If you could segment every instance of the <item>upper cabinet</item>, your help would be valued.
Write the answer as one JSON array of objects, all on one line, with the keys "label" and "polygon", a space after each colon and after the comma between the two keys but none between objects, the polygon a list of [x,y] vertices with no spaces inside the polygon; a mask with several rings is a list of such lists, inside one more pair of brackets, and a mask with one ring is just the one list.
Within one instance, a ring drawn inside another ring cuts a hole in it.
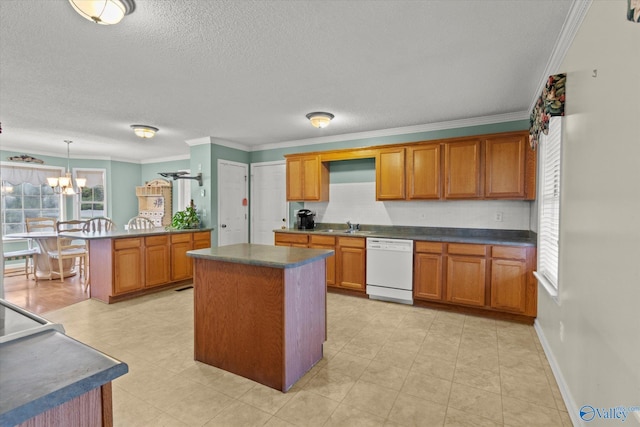
[{"label": "upper cabinet", "polygon": [[329,161],[376,158],[376,200],[435,200],[442,199],[453,200],[494,199],[534,200],[536,185],[536,152],[529,147],[527,131],[513,132],[373,147],[368,147],[291,155],[287,155],[287,201],[327,201],[329,197]]},{"label": "upper cabinet", "polygon": [[393,148],[380,149],[376,155],[376,200],[401,200],[405,199],[405,147],[395,147]]},{"label": "upper cabinet", "polygon": [[482,141],[479,139],[468,140],[455,142],[446,142],[444,146],[445,151],[444,168],[445,180],[444,199],[476,199],[482,197],[481,164],[481,147]]},{"label": "upper cabinet", "polygon": [[439,199],[441,196],[441,143],[430,143],[427,144],[406,147],[406,180],[407,186],[406,199],[410,200],[419,199]]},{"label": "upper cabinet", "polygon": [[324,201],[328,200],[329,192],[329,173],[328,164],[321,162],[320,155],[296,155],[287,157],[286,174],[287,196],[287,201]]}]

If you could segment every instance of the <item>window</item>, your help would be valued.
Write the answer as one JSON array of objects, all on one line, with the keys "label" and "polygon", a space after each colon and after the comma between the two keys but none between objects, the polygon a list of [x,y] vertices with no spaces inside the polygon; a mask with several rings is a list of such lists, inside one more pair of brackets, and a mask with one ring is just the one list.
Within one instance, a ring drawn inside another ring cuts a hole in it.
[{"label": "window", "polygon": [[75,178],[86,178],[86,185],[82,189],[81,195],[76,209],[77,215],[80,219],[84,219],[102,216],[107,216],[107,202],[105,188],[105,179],[106,173],[105,169],[95,169],[75,168],[74,172]]},{"label": "window", "polygon": [[50,217],[61,218],[60,195],[54,193],[47,183],[46,178],[60,175],[64,173],[64,169],[57,167],[47,167],[32,165],[17,165],[2,163],[0,167],[1,182],[2,228],[2,235],[25,232],[25,218],[32,217]]},{"label": "window", "polygon": [[541,134],[540,146],[542,163],[541,168],[541,198],[539,204],[538,264],[537,278],[554,298],[558,292],[559,233],[561,161],[562,117],[551,117],[548,135]]}]

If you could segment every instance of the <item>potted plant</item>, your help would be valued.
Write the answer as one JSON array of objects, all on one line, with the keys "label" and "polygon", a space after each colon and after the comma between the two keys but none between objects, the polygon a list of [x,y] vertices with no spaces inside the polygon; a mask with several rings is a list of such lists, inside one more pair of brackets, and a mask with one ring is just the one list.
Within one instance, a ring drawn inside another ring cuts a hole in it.
[{"label": "potted plant", "polygon": [[189,206],[182,211],[178,211],[173,215],[171,223],[171,227],[174,229],[196,229],[200,227],[200,218],[193,204]]}]

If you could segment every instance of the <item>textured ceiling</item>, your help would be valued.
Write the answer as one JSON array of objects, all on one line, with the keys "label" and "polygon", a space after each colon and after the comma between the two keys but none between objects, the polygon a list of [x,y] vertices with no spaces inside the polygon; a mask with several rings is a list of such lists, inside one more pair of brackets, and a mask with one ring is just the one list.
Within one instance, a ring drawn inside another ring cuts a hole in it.
[{"label": "textured ceiling", "polygon": [[[286,143],[356,133],[510,114],[525,118],[537,92],[571,6],[571,0],[281,1],[136,0],[136,10],[116,26],[99,26],[81,18],[65,0],[0,0],[0,120],[3,130],[0,147],[30,154],[66,154],[65,138],[73,140],[72,157],[107,158],[137,162],[166,159],[189,155],[187,141],[209,137],[252,149]],[[312,128],[304,114],[315,111],[329,111],[337,116],[327,129]],[[139,123],[161,128],[151,141],[137,138],[128,126]]]}]

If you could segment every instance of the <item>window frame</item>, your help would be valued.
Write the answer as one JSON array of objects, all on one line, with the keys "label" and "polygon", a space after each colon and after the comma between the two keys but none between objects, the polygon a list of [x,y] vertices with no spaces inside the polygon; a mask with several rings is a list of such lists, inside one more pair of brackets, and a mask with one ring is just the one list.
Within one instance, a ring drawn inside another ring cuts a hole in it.
[{"label": "window frame", "polygon": [[[83,172],[91,172],[93,173],[98,172],[102,173],[102,182],[104,199],[102,203],[104,206],[104,214],[99,216],[109,216],[108,204],[107,181],[107,170],[104,168],[93,168],[77,167],[73,169],[73,178],[75,183],[79,175],[81,178]],[[83,204],[81,191],[74,198],[74,204],[73,209],[76,219],[83,219],[81,209],[82,204]],[[89,203],[96,203],[95,201]]]},{"label": "window frame", "polygon": [[550,118],[548,135],[540,134],[540,196],[538,204],[538,265],[534,275],[551,296],[557,301],[560,287],[560,273],[559,268],[560,262],[560,223],[562,191],[562,177],[563,121],[562,116]]}]

